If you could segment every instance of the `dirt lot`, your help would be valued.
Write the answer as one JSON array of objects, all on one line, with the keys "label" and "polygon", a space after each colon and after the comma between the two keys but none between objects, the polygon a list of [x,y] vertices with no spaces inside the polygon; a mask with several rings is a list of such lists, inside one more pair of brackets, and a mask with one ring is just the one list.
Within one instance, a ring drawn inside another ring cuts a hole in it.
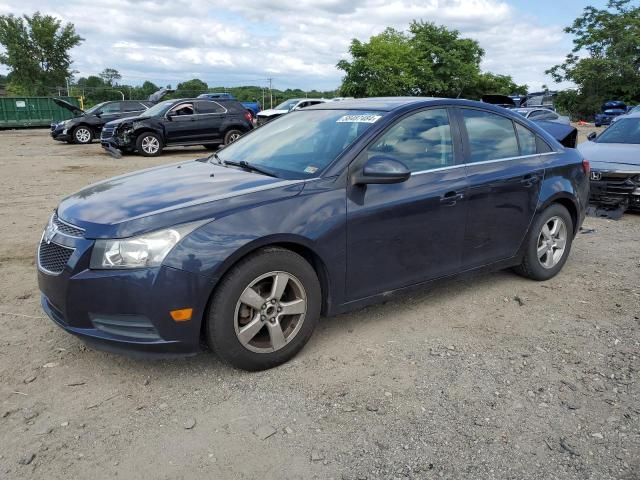
[{"label": "dirt lot", "polygon": [[68,146],[50,141],[45,130],[0,132],[0,164],[3,176],[0,204],[4,240],[0,246],[0,479],[32,478],[233,479],[375,479],[379,478],[516,479],[640,479],[640,246],[640,216],[627,214],[619,221],[588,219],[584,228],[596,230],[578,235],[569,261],[561,275],[546,283],[537,283],[503,272],[441,286],[351,314],[323,320],[311,341],[295,360],[280,368],[253,374],[232,370],[207,353],[186,360],[141,361],[93,351],[52,324],[40,310],[33,254],[45,222],[61,197],[95,181],[139,168],[204,155],[204,150],[179,150],[155,160],[130,155],[117,161],[103,154],[98,146]]}]

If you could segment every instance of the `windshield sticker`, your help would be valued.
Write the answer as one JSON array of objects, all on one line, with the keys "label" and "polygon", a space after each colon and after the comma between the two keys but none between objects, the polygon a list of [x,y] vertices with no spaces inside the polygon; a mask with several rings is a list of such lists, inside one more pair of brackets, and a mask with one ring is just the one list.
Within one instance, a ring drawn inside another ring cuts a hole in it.
[{"label": "windshield sticker", "polygon": [[335,123],[374,123],[382,117],[381,115],[363,114],[356,115],[346,115],[338,119]]},{"label": "windshield sticker", "polygon": [[306,173],[312,174],[318,171],[318,168],[310,165],[305,168],[304,171]]}]

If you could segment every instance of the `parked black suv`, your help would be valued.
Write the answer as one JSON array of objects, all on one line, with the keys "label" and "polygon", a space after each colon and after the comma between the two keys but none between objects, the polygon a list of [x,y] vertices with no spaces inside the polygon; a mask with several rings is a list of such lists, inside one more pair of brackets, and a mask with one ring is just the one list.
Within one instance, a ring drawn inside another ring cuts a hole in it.
[{"label": "parked black suv", "polygon": [[102,131],[101,142],[104,148],[115,154],[121,151],[129,152],[136,151],[144,156],[159,156],[165,147],[202,145],[209,149],[216,149],[221,145],[229,144],[253,128],[251,115],[241,103],[236,100],[223,99],[211,100],[198,98],[196,99],[181,99],[165,101],[155,105],[138,117],[121,119],[108,123]]},{"label": "parked black suv", "polygon": [[58,98],[52,100],[60,106],[71,111],[75,116],[74,118],[51,125],[51,136],[56,140],[70,143],[87,144],[100,135],[102,129],[106,123],[121,118],[142,115],[154,102],[140,100],[110,101],[101,103],[85,111],[74,105]]}]

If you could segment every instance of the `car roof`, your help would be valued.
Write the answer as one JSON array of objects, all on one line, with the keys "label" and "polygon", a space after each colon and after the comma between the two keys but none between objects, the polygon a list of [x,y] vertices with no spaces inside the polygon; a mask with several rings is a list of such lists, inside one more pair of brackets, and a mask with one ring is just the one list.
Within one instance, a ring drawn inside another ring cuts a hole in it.
[{"label": "car roof", "polygon": [[[472,107],[478,107],[503,114],[512,110],[510,109],[483,102],[464,99],[457,99],[433,97],[374,97],[370,98],[365,98],[323,103],[305,108],[305,110],[373,110],[390,112],[412,106],[416,107],[434,105],[454,105]],[[518,115],[513,112],[512,115]]]},{"label": "car roof", "polygon": [[551,112],[553,112],[552,110],[547,107],[541,106],[537,107],[517,107],[512,109],[512,110],[519,111],[524,111],[528,112],[538,110],[547,110]]}]

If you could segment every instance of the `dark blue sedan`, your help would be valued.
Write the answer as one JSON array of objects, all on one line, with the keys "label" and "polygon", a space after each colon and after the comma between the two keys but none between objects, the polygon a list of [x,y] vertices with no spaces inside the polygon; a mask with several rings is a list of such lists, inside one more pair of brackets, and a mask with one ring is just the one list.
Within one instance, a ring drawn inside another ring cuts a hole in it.
[{"label": "dark blue sedan", "polygon": [[44,310],[58,325],[96,347],[117,351],[184,355],[200,351],[202,339],[226,362],[247,370],[267,369],[291,359],[308,341],[321,315],[333,315],[371,304],[413,287],[469,273],[514,267],[518,273],[535,280],[546,280],[557,274],[566,262],[575,235],[583,221],[589,193],[588,164],[576,150],[564,147],[540,127],[505,109],[471,101],[416,98],[385,98],[332,102],[291,113],[252,132],[208,158],[149,169],[100,182],[64,199],[51,217],[38,248],[38,276]]}]

